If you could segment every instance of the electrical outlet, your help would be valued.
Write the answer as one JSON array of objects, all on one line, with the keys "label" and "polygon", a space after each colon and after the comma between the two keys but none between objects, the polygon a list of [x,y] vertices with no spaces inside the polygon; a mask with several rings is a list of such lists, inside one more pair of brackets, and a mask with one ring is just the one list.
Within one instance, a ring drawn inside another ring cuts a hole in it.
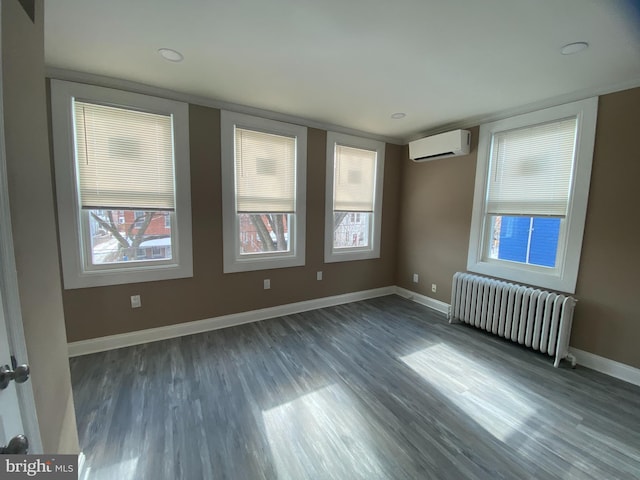
[{"label": "electrical outlet", "polygon": [[141,306],[141,299],[140,295],[132,295],[130,298],[131,304],[131,308],[140,308]]},{"label": "electrical outlet", "polygon": [[264,279],[264,289],[267,290],[271,288],[270,281],[270,279]]},{"label": "electrical outlet", "polygon": [[323,278],[323,272],[321,271],[317,271],[317,276],[316,276],[318,281],[321,281]]},{"label": "electrical outlet", "polygon": [[413,276],[413,283],[418,283],[419,281],[419,275],[416,273],[414,273]]},{"label": "electrical outlet", "polygon": [[434,282],[431,287],[431,291],[434,293],[436,293],[437,289],[437,286]]}]

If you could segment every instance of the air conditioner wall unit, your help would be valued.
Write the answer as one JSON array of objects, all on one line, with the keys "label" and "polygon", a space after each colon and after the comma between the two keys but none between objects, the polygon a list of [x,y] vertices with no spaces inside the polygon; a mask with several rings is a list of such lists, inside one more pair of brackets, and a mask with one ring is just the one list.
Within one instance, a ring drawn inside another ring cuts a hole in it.
[{"label": "air conditioner wall unit", "polygon": [[470,131],[466,130],[455,130],[448,132],[431,136],[414,141],[409,143],[409,156],[412,161],[420,162],[469,154],[470,148]]}]

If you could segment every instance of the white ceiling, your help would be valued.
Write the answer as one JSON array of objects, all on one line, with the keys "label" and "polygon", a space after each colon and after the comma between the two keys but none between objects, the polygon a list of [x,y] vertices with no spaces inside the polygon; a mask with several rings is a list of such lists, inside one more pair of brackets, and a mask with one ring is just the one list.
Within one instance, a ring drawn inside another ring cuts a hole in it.
[{"label": "white ceiling", "polygon": [[[405,139],[442,127],[573,99],[640,84],[640,18],[632,16],[622,0],[284,0],[54,0],[45,4],[45,48],[47,66],[122,79],[215,100],[263,109],[392,138]],[[589,41],[590,49],[573,56],[560,55],[560,47],[574,41]],[[179,64],[161,59],[156,50],[165,46],[180,51],[186,58]],[[389,118],[394,111],[408,114],[402,121]]]}]

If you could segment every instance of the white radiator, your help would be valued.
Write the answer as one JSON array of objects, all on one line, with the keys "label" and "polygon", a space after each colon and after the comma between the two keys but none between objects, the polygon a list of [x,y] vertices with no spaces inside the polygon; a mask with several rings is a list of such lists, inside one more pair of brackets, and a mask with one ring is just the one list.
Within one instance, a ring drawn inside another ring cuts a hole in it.
[{"label": "white radiator", "polygon": [[575,359],[568,351],[570,333],[576,300],[572,297],[458,271],[453,278],[451,309],[448,323],[457,320],[555,357],[554,367],[558,367],[561,359],[568,358],[575,367]]}]

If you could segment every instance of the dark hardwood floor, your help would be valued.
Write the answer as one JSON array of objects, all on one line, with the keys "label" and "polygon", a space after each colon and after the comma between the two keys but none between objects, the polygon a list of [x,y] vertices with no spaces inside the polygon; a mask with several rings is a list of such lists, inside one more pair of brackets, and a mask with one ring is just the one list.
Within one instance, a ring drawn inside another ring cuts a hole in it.
[{"label": "dark hardwood floor", "polygon": [[574,371],[566,364],[554,370],[551,358],[462,325],[448,325],[442,315],[394,295],[201,334],[74,358],[70,360],[80,441],[86,459],[82,479],[234,479],[627,479],[640,478],[640,388],[579,366]]}]

